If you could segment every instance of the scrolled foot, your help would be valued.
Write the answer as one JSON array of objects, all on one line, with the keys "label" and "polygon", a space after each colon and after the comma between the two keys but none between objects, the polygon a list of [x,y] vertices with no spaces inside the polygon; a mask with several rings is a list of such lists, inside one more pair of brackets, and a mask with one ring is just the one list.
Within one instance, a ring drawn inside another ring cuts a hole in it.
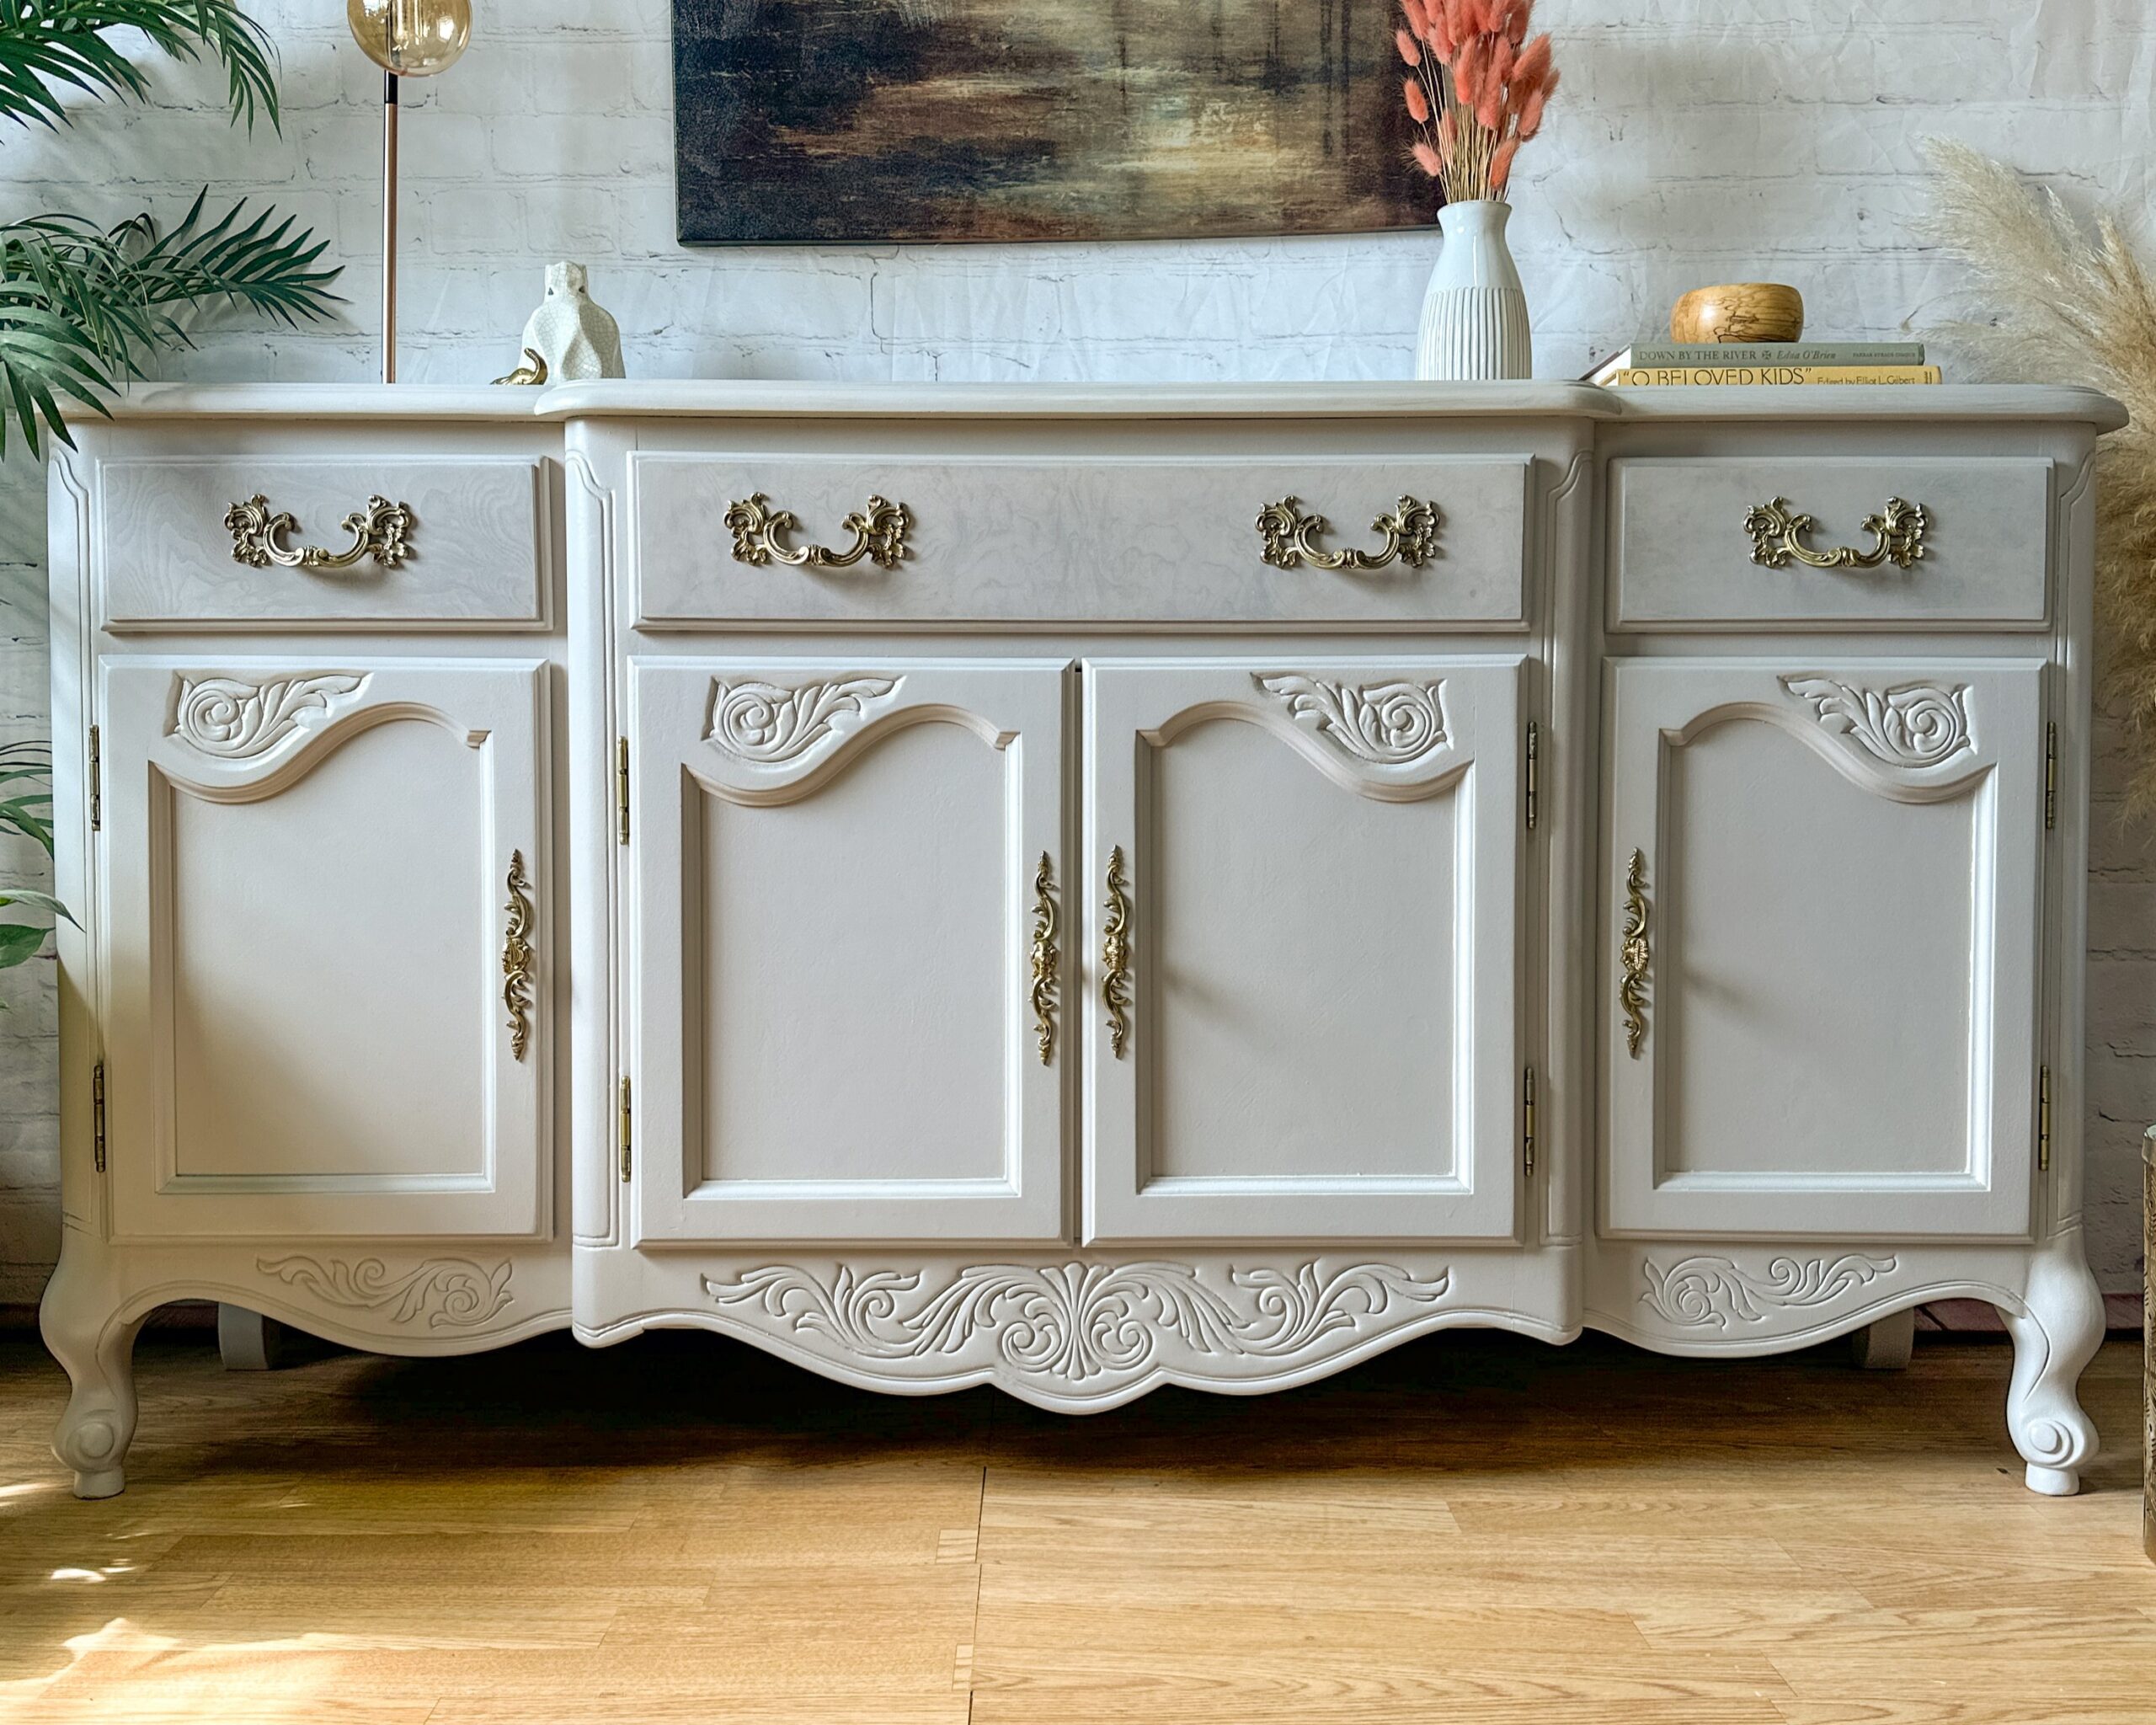
[{"label": "scrolled foot", "polygon": [[64,1265],[49,1286],[40,1310],[40,1327],[48,1348],[67,1372],[73,1388],[55,1435],[52,1452],[74,1475],[74,1495],[85,1499],[108,1498],[121,1493],[125,1483],[123,1462],[136,1428],[136,1406],[132,1370],[132,1349],[142,1318],[122,1321],[93,1306],[80,1306]]},{"label": "scrolled foot", "polygon": [[2078,1380],[2100,1346],[2105,1332],[2104,1301],[2084,1259],[2078,1229],[2054,1239],[2031,1264],[2022,1311],[2001,1308],[2015,1344],[2015,1361],[2008,1405],[2008,1420],[2015,1445],[2025,1461],[2028,1487],[2047,1496],[2073,1496],[2079,1488],[2079,1469],[2097,1453],[2096,1429],[2075,1398]]}]

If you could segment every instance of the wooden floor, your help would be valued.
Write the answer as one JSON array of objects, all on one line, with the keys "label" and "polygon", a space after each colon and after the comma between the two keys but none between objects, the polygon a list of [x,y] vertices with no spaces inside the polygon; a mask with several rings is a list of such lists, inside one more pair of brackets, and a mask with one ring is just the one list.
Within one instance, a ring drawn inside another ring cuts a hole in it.
[{"label": "wooden floor", "polygon": [[732,1725],[1044,1725],[1623,1722],[1629,1725],[2073,1725],[2156,1721],[2156,1572],[2138,1549],[2137,1347],[2111,1343],[2083,1386],[2107,1449],[2083,1498],[2048,1501],[2025,1492],[2002,1421],[2009,1351],[1992,1341],[1925,1337],[1907,1375],[1859,1375],[1840,1351],[1711,1365],[1656,1359],[1593,1338],[1568,1350],[1488,1333],[1433,1337],[1305,1391],[1250,1401],[1171,1391],[1082,1421],[1043,1415],[988,1391],[915,1401],[855,1394],[711,1338],[662,1334],[595,1354],[558,1338],[462,1361],[406,1362],[335,1354],[277,1374],[224,1374],[202,1338],[151,1334],[142,1343],[143,1425],[123,1498],[77,1503],[45,1449],[63,1384],[30,1338],[0,1338],[0,1720],[97,1725],[707,1721]]}]

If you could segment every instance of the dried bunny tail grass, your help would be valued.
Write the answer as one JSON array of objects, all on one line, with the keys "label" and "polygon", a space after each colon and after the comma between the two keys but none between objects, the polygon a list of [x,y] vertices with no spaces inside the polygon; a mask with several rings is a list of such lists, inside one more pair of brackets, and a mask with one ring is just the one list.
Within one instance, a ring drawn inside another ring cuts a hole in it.
[{"label": "dried bunny tail grass", "polygon": [[1961,143],[1934,140],[1926,147],[1935,177],[1932,206],[1917,231],[1967,263],[1973,280],[1963,297],[1984,319],[1945,323],[1931,333],[2004,378],[2084,383],[2104,390],[2127,407],[2132,423],[2099,443],[2096,577],[2099,650],[2106,697],[2123,706],[2133,735],[2129,807],[2137,814],[2156,811],[2156,286],[2111,216],[2100,217],[2093,240],[2053,193],[2029,187],[2011,168]]}]

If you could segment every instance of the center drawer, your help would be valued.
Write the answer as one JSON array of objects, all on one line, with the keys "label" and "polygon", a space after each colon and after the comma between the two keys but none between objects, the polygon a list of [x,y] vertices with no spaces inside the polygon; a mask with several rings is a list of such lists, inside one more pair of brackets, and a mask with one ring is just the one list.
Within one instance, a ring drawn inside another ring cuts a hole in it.
[{"label": "center drawer", "polygon": [[1522,622],[1529,457],[1272,461],[942,460],[640,452],[630,461],[633,550],[641,623],[662,629],[711,623],[1166,623],[1518,626]]}]

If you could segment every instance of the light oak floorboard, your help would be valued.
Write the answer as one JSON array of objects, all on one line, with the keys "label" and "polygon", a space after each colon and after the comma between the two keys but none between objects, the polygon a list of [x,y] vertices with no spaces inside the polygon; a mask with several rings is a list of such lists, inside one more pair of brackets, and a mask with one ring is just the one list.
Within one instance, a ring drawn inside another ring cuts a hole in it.
[{"label": "light oak floorboard", "polygon": [[2008,1349],[1993,1340],[1924,1336],[1906,1374],[1856,1373],[1837,1346],[1769,1360],[1661,1360],[1595,1338],[1566,1350],[1492,1334],[1434,1336],[1309,1389],[1252,1401],[1168,1391],[1109,1415],[1062,1420],[987,1392],[915,1400],[858,1395],[718,1338],[664,1334],[595,1353],[555,1337],[482,1358],[418,1363],[331,1352],[279,1373],[223,1374],[206,1337],[152,1331],[141,1345],[142,1428],[121,1498],[77,1503],[43,1446],[65,1386],[32,1341],[0,1338],[0,1725],[597,1725],[722,1720],[731,1725],[2156,1725],[2156,1572],[2138,1549],[2137,1349],[2111,1343],[2083,1385],[2108,1448],[2078,1500],[2029,1495],[2003,1428]]}]

